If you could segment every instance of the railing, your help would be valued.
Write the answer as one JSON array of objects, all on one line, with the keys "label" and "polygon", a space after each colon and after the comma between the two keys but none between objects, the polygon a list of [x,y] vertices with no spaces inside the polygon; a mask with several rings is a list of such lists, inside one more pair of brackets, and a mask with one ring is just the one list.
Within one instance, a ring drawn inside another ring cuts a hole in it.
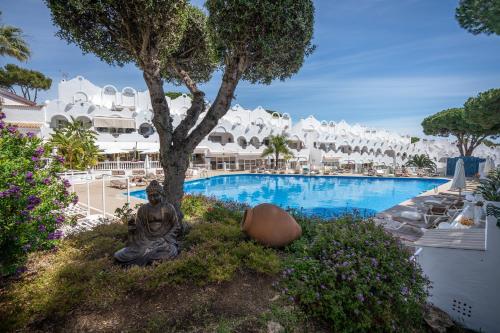
[{"label": "railing", "polygon": [[[95,166],[91,169],[96,170],[119,170],[140,169],[144,169],[144,162],[142,161],[137,162],[125,161],[108,161],[104,162],[100,162]],[[152,162],[156,162],[158,161],[154,161]],[[154,168],[153,165],[152,168]]]}]

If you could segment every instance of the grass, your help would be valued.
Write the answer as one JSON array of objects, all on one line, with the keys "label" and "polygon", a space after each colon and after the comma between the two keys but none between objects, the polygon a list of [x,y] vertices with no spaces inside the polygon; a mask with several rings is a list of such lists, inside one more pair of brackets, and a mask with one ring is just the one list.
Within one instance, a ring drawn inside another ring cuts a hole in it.
[{"label": "grass", "polygon": [[[113,263],[113,253],[124,246],[127,238],[127,226],[120,223],[104,225],[62,241],[57,251],[36,253],[31,256],[27,267],[28,271],[20,280],[7,285],[2,294],[0,315],[4,318],[9,318],[0,323],[0,329],[8,330],[22,328],[48,321],[61,321],[75,310],[82,309],[93,309],[97,312],[110,310],[132,294],[148,295],[167,290],[175,286],[194,286],[199,287],[231,281],[236,275],[241,273],[275,276],[281,269],[281,259],[276,251],[262,246],[246,238],[242,233],[239,226],[242,212],[227,209],[215,201],[198,198],[188,198],[196,205],[188,219],[202,221],[192,225],[182,244],[182,252],[176,260],[162,262],[146,267],[123,268]],[[154,326],[158,316],[151,316],[148,325]],[[229,323],[220,322],[222,332]]]}]

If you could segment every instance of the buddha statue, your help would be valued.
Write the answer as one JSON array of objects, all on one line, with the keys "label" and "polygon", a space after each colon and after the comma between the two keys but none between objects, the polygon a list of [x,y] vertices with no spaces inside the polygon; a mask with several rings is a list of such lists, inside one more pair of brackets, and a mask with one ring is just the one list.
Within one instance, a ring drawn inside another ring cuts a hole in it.
[{"label": "buddha statue", "polygon": [[178,248],[177,237],[180,230],[180,224],[178,220],[175,208],[169,203],[165,202],[162,186],[154,179],[146,189],[147,197],[149,202],[141,206],[138,210],[135,219],[131,219],[128,223],[128,235],[129,237],[127,246],[114,254],[115,259],[120,263],[124,265],[145,265],[150,263],[155,260],[166,260],[174,258],[178,255]]}]

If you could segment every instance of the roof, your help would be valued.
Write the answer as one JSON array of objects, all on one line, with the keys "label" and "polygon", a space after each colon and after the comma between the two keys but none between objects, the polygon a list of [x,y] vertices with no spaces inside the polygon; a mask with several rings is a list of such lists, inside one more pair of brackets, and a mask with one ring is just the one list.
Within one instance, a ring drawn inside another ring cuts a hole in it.
[{"label": "roof", "polygon": [[11,99],[20,103],[24,104],[28,106],[35,106],[37,105],[36,102],[31,101],[14,93],[10,92],[10,91],[3,88],[0,88],[0,97],[3,97]]},{"label": "roof", "polygon": [[435,247],[446,248],[472,250],[480,250],[484,251],[486,248],[485,228],[479,228],[477,229],[432,229],[425,232],[423,236],[414,243],[415,246]]}]

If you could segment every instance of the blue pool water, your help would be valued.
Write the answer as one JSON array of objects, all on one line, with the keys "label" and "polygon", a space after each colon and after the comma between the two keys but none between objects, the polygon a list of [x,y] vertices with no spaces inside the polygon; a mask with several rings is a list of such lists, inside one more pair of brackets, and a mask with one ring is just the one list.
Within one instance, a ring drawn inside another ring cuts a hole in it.
[{"label": "blue pool water", "polygon": [[[185,193],[213,196],[219,199],[235,201],[248,204],[252,206],[266,202],[275,204],[284,208],[290,208],[299,210],[308,215],[315,215],[325,217],[331,217],[354,212],[364,216],[369,216],[398,204],[423,192],[443,184],[448,181],[444,179],[381,178],[361,177],[302,176],[298,175],[255,175],[227,175],[189,181],[184,184]],[[145,190],[131,192],[131,195],[142,199],[146,198]]]}]

